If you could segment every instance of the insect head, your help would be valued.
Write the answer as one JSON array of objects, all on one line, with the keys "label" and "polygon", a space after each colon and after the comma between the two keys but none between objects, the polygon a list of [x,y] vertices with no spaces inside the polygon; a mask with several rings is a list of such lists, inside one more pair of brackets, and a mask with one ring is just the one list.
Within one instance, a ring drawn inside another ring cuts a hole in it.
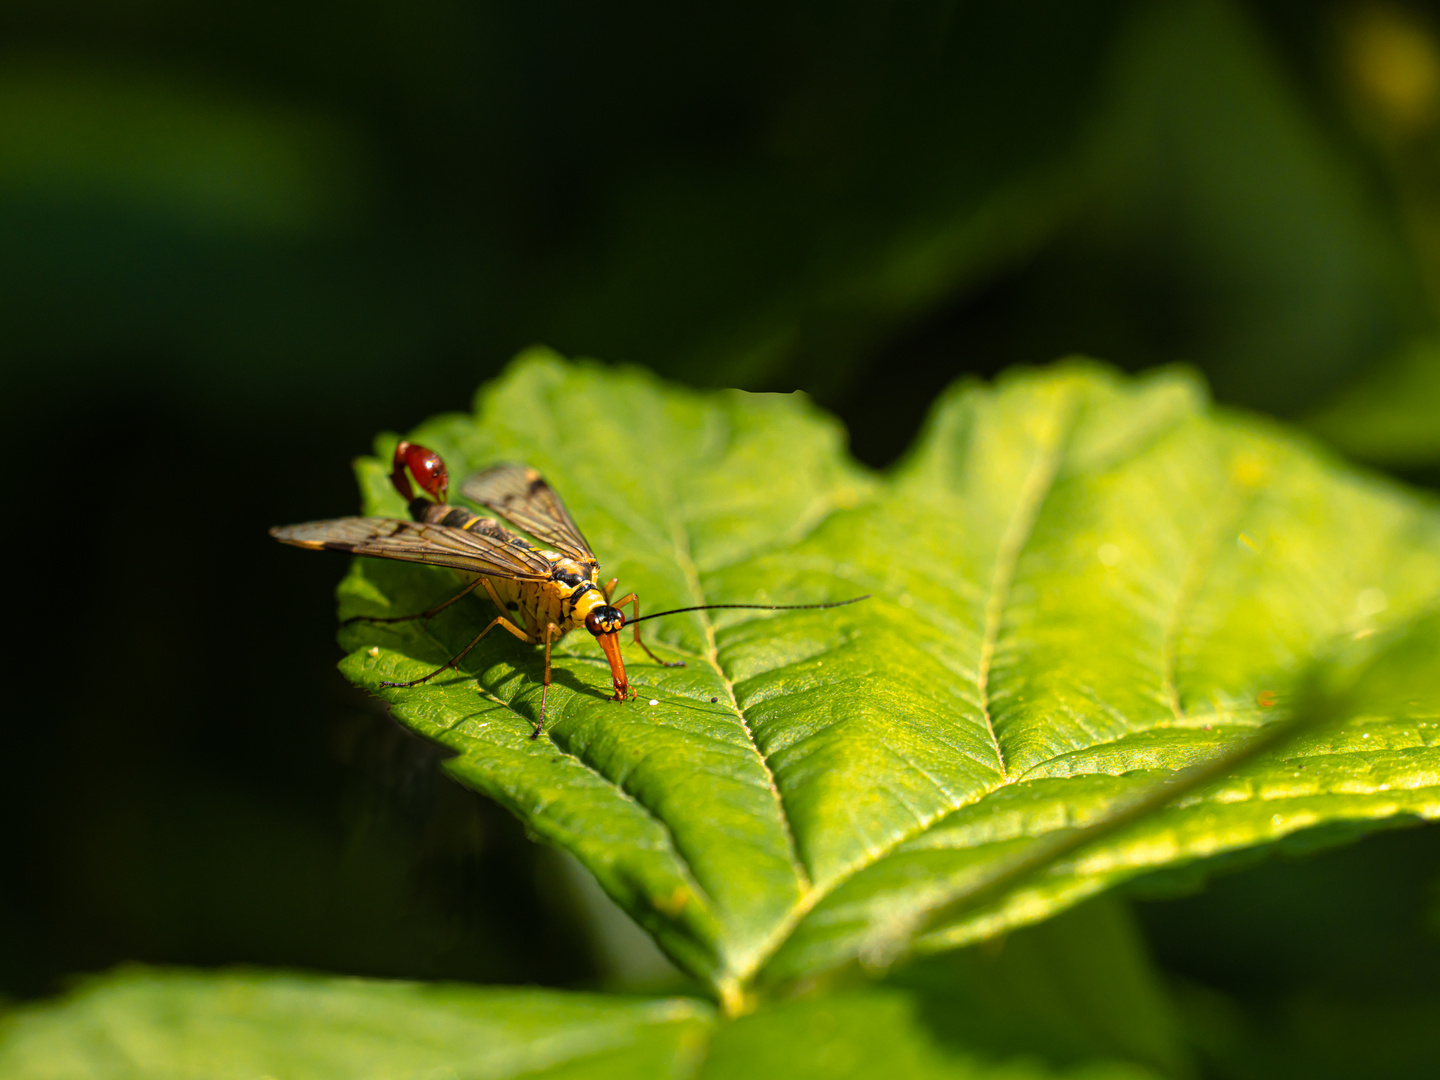
[{"label": "insect head", "polygon": [[617,608],[607,605],[593,608],[585,618],[585,627],[589,632],[598,637],[603,634],[610,634],[617,633],[625,624],[625,618],[623,612]]}]

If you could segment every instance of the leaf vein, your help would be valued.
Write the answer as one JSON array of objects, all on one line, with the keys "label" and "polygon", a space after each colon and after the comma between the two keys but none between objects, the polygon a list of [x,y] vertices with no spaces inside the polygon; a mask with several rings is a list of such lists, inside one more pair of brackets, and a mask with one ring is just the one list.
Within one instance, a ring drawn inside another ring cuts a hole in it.
[{"label": "leaf vein", "polygon": [[[812,887],[809,872],[800,860],[795,835],[770,763],[760,748],[746,716],[736,697],[734,684],[719,663],[714,623],[706,611],[696,612],[703,626],[705,635],[705,658],[725,689],[729,706],[734,713],[763,771],[766,784],[775,802],[778,819],[785,837],[790,861],[802,894],[808,893]],[[699,605],[707,602],[692,554],[687,530],[677,518],[672,517],[671,526],[676,562],[684,575],[692,595]]]},{"label": "leaf vein", "polygon": [[1206,579],[1218,556],[1222,537],[1235,529],[1250,500],[1242,498],[1232,479],[1226,498],[1219,503],[1220,508],[1212,517],[1211,527],[1203,532],[1192,553],[1163,628],[1160,657],[1161,697],[1176,721],[1183,724],[1186,718],[1179,691],[1177,670],[1179,648],[1186,619],[1195,606]]},{"label": "leaf vein", "polygon": [[[905,842],[934,828],[937,824],[1010,782],[990,710],[989,676],[1003,614],[1020,556],[1033,531],[1039,512],[1055,481],[1063,456],[1063,449],[1074,426],[1078,403],[1073,393],[1062,402],[1046,432],[1049,438],[1030,467],[1015,510],[1002,535],[985,607],[985,621],[976,680],[981,715],[993,746],[1001,783],[976,793],[972,799],[959,801],[937,812],[928,821],[917,815],[915,828],[893,838],[881,848],[870,850],[833,875],[828,881],[807,891],[779,924],[772,940],[782,943],[813,908],[856,874],[882,860]],[[962,671],[937,656],[942,665],[958,673]],[[933,621],[918,613],[918,617],[934,626]]]},{"label": "leaf vein", "polygon": [[976,676],[980,710],[994,748],[1002,782],[1009,782],[1005,760],[995,727],[991,709],[990,676],[1005,607],[1008,602],[1018,562],[1031,536],[1042,506],[1054,484],[1062,458],[1064,445],[1073,425],[1076,408],[1073,393],[1066,400],[1045,430],[1046,439],[1038,452],[1022,485],[1018,500],[1000,539],[984,610],[984,620]]}]

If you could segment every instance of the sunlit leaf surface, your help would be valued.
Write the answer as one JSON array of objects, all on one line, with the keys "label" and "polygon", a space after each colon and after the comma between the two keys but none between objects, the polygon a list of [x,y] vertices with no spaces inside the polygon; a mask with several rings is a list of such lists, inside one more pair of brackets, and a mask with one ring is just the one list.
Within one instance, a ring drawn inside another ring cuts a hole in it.
[{"label": "sunlit leaf surface", "polygon": [[[540,650],[492,634],[452,673],[416,690],[380,689],[380,680],[411,679],[449,658],[492,616],[487,601],[468,598],[425,625],[355,625],[342,631],[347,676],[388,699],[401,722],[456,751],[448,770],[512,809],[536,835],[572,851],[675,960],[734,1006],[751,986],[781,983],[850,962],[954,898],[1028,845],[1102,817],[1139,792],[1287,712],[1295,679],[1317,654],[1417,612],[1440,594],[1440,516],[1433,505],[1327,459],[1264,423],[1215,411],[1182,373],[1128,381],[1092,365],[1072,365],[954,390],[940,401],[915,451],[892,476],[871,475],[846,458],[841,430],[801,398],[681,392],[640,373],[572,365],[535,353],[479,395],[476,415],[440,417],[413,434],[445,456],[455,477],[497,460],[525,460],[551,479],[611,574],[650,611],[705,602],[807,602],[873,594],[869,601],[832,611],[693,613],[645,624],[658,652],[687,666],[664,670],[625,646],[638,701],[613,703],[599,648],[581,631],[558,647],[545,736],[530,739],[540,705]],[[1423,695],[1320,734],[1097,845],[992,905],[928,927],[921,948],[953,946],[1045,917],[1124,878],[1279,839],[1310,826],[1440,813],[1437,701]],[[359,560],[342,588],[342,615],[413,613],[456,591],[449,571]],[[367,513],[404,514],[378,460],[359,463]]]}]

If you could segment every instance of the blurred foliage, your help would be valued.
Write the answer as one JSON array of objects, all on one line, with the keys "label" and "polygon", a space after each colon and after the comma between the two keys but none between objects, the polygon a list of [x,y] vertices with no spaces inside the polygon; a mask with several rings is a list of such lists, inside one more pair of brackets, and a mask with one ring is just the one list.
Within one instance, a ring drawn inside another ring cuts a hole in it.
[{"label": "blurred foliage", "polygon": [[1370,374],[1362,375],[1350,386],[1307,418],[1308,425],[1322,437],[1359,459],[1404,470],[1433,469],[1440,464],[1440,340],[1430,339],[1419,343]]},{"label": "blurred foliage", "polygon": [[653,8],[621,16],[426,2],[397,13],[375,6],[102,5],[10,3],[0,19],[7,40],[0,72],[0,308],[14,355],[48,361],[11,366],[26,386],[90,378],[123,362],[132,374],[240,398],[339,393],[409,373],[468,385],[528,341],[628,361],[701,384],[808,389],[842,409],[904,358],[938,376],[1084,350],[1135,367],[1180,357],[1202,365],[1224,399],[1290,411],[1433,328],[1427,265],[1440,262],[1434,172],[1434,38],[1428,23],[1399,9],[1175,0],[1161,4],[1027,2],[996,10],[944,3],[889,6],[754,5],[701,14]]},{"label": "blurred foliage", "polygon": [[456,1072],[484,1076],[599,1077],[872,1076],[883,1067],[890,1075],[1008,1080],[1084,1077],[1090,1080],[1141,1080],[1159,1075],[1188,1075],[1187,1054],[1161,984],[1122,908],[1101,901],[1083,906],[984,955],[966,953],[924,963],[881,985],[857,984],[781,1004],[730,1024],[718,1023],[710,1007],[693,999],[579,995],[560,991],[387,983],[241,972],[208,976],[132,968],[82,986],[62,1005],[20,1010],[0,1020],[0,1068],[13,1080],[128,1077],[169,1080],[266,1075],[293,1079],[357,1075],[423,1076]]},{"label": "blurred foliage", "polygon": [[[1435,483],[1440,281],[1440,20],[1420,3],[1279,0],[1029,1],[1006,6],[761,4],[596,12],[422,0],[410,5],[10,0],[0,8],[0,399],[24,490],[61,496],[103,535],[81,560],[29,548],[15,572],[24,639],[0,748],[0,809],[12,871],[0,877],[0,992],[23,997],[126,957],[158,962],[250,961],[419,977],[584,983],[607,978],[606,951],[572,929],[587,902],[510,817],[435,780],[434,758],[334,675],[328,577],[265,539],[264,526],[354,509],[347,462],[373,435],[461,405],[475,386],[529,342],[644,364],[689,384],[809,391],[843,418],[861,461],[884,465],[907,446],[936,393],[956,377],[1086,351],[1132,369],[1179,359],[1200,365],[1222,401],[1300,417],[1346,452]],[[1258,1015],[1301,1016],[1300,992],[1357,931],[1338,918],[1317,941],[1295,927],[1294,910],[1352,911],[1401,955],[1432,956],[1427,920],[1364,906],[1373,881],[1388,881],[1421,911],[1440,872],[1440,841],[1427,830],[1364,841],[1366,873],[1348,873],[1343,851],[1238,872],[1233,892],[1141,905],[1159,962]],[[1281,913],[1263,902],[1309,869],[1326,881]],[[1367,1046],[1363,1002],[1326,1029]],[[1208,1028],[1232,1051],[1255,1029],[1220,1018]],[[1256,938],[1278,950],[1265,979],[1245,960]],[[1207,965],[1194,968],[1192,925],[1204,915]],[[225,836],[223,858],[196,838]]]},{"label": "blurred foliage", "polygon": [[621,1078],[673,1075],[707,1033],[713,1010],[690,999],[640,1000],[527,988],[503,990],[460,985],[383,982],[270,973],[229,972],[214,976],[133,968],[83,986],[63,1009],[28,1009],[0,1019],[0,1068],[10,1080],[248,1080],[258,1077],[312,1080],[333,1077],[380,1076],[411,1078],[434,1076]]}]

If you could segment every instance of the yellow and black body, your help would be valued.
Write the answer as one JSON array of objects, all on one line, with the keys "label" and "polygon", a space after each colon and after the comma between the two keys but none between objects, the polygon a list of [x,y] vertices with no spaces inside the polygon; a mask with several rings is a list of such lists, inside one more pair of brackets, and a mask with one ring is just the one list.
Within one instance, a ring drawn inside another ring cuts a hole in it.
[{"label": "yellow and black body", "polygon": [[[269,533],[283,543],[314,550],[326,549],[452,568],[468,582],[460,592],[427,611],[397,618],[357,617],[368,621],[395,622],[429,618],[481,586],[500,611],[459,654],[426,677],[386,686],[416,686],[452,668],[492,629],[498,627],[527,643],[544,646],[545,658],[540,718],[535,734],[544,728],[552,645],[581,625],[600,643],[611,670],[615,701],[635,696],[626,675],[617,635],[627,622],[621,607],[632,606],[632,621],[639,619],[639,600],[633,593],[611,604],[616,579],[601,585],[598,560],[554,491],[537,471],[522,465],[499,464],[474,475],[462,486],[465,496],[509,520],[554,549],[542,548],[509,530],[497,520],[447,503],[448,475],[438,454],[405,441],[396,448],[392,482],[407,502],[412,521],[374,517],[350,517],[272,528]],[[665,665],[644,644],[636,624],[634,641],[654,660]],[[431,497],[415,494],[411,480]]]},{"label": "yellow and black body", "polygon": [[[582,625],[599,643],[609,663],[616,702],[636,696],[628,682],[617,635],[628,622],[622,609],[630,605],[634,641],[656,663],[673,668],[684,663],[662,661],[642,642],[639,622],[662,615],[716,608],[775,610],[834,607],[867,598],[801,605],[704,604],[643,616],[634,592],[612,603],[616,579],[600,585],[598,560],[554,490],[535,469],[519,464],[498,464],[473,475],[461,486],[464,496],[499,517],[484,517],[448,503],[448,472],[438,453],[402,440],[394,452],[391,483],[408,504],[411,521],[377,517],[350,517],[272,528],[270,534],[283,543],[314,550],[325,549],[451,568],[468,582],[461,591],[425,612],[399,617],[355,617],[360,620],[390,623],[429,618],[481,586],[500,612],[456,656],[427,675],[408,682],[387,682],[386,686],[413,687],[455,668],[489,631],[498,626],[522,641],[545,648],[540,716],[532,737],[539,735],[545,723],[552,645],[570,631]],[[500,517],[548,547],[542,547],[504,527]]]},{"label": "yellow and black body", "polygon": [[[548,683],[550,646],[572,630],[583,626],[596,636],[610,664],[616,701],[635,694],[628,685],[616,635],[625,623],[623,612],[609,603],[617,579],[600,585],[598,561],[592,556],[583,561],[555,551],[539,548],[504,528],[495,518],[483,517],[463,508],[415,497],[408,506],[414,522],[459,529],[493,539],[531,565],[543,560],[548,566],[548,576],[541,581],[534,578],[461,573],[472,580],[469,590],[480,584],[503,615],[492,622],[528,643],[546,646]],[[621,603],[635,602],[638,616],[638,599],[632,595]]]}]

